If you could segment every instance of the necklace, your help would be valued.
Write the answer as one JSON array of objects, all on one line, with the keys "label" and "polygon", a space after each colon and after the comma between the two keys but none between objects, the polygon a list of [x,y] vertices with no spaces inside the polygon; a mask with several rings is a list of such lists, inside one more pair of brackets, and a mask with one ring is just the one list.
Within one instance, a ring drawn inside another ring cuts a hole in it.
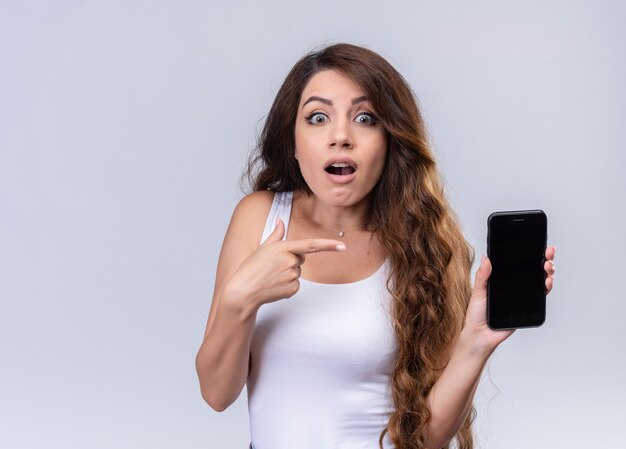
[{"label": "necklace", "polygon": [[[333,233],[339,237],[339,238],[343,238],[346,234],[346,232],[342,230],[332,229],[331,228],[332,233]],[[355,233],[361,231],[358,229],[351,229],[349,230],[351,233]],[[350,234],[353,235],[355,234]]]},{"label": "necklace", "polygon": [[[333,233],[332,234],[336,235],[340,238],[342,238],[344,237],[346,233],[343,231],[338,230],[334,229],[332,229],[329,231]],[[326,232],[328,232],[327,230]]]},{"label": "necklace", "polygon": [[[343,238],[346,234],[346,232],[342,230],[331,229],[333,230],[331,231],[339,237],[339,238]],[[357,232],[357,230],[348,230],[352,233],[353,232]]]},{"label": "necklace", "polygon": [[342,230],[331,229],[332,233],[336,235],[340,238],[342,238],[344,237],[346,233]]}]

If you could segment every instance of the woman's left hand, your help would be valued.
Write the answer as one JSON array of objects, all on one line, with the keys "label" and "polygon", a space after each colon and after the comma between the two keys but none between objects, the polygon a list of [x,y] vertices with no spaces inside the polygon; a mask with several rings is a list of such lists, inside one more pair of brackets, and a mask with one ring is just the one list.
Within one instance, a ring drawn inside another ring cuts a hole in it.
[{"label": "woman's left hand", "polygon": [[[485,255],[476,274],[473,292],[469,303],[464,327],[463,331],[474,343],[479,345],[481,349],[491,353],[500,343],[513,334],[514,330],[492,330],[487,323],[487,282],[491,273],[492,269],[491,263],[488,257]],[[555,268],[554,262],[556,246],[550,246],[546,248],[545,256],[546,260],[544,266],[547,276],[545,284],[547,294],[553,289]]]}]

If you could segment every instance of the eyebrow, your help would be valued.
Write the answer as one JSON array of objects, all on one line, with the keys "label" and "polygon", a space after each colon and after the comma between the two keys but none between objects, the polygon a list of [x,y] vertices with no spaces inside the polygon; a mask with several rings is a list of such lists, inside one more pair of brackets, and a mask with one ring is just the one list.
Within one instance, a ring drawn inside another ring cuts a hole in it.
[{"label": "eyebrow", "polygon": [[[333,103],[331,100],[322,97],[316,96],[311,96],[304,102],[302,107],[303,107],[310,102],[314,101],[318,101],[328,105],[332,107]],[[364,101],[368,101],[366,96],[362,96],[354,99],[350,102],[354,105]]]}]

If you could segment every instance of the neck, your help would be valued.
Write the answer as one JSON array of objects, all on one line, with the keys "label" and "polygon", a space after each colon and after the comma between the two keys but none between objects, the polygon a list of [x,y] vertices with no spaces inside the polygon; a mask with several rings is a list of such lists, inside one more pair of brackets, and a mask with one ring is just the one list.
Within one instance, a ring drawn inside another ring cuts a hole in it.
[{"label": "neck", "polygon": [[303,209],[307,217],[312,224],[328,232],[343,232],[347,234],[351,232],[360,232],[364,231],[365,216],[367,205],[367,197],[355,204],[351,205],[329,204],[312,194],[309,196],[303,195]]}]

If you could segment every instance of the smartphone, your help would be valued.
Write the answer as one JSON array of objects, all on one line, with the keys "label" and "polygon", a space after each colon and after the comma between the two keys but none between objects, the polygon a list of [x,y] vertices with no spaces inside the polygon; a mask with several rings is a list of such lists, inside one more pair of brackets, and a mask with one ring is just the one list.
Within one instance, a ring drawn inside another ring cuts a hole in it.
[{"label": "smartphone", "polygon": [[545,282],[547,274],[544,268],[547,239],[547,216],[543,210],[496,211],[488,217],[487,253],[492,265],[492,272],[487,283],[487,322],[491,329],[515,329],[541,326],[546,320],[546,291]]}]

